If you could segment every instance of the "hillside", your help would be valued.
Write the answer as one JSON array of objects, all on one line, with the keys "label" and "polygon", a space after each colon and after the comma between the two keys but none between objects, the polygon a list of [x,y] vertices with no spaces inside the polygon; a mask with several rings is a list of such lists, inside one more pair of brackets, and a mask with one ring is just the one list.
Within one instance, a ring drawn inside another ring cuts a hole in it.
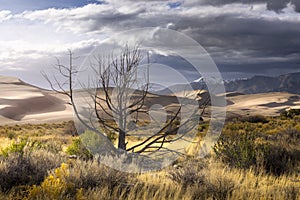
[{"label": "hillside", "polygon": [[239,92],[247,94],[265,93],[270,92],[287,92],[295,94],[300,94],[300,73],[292,73],[288,74],[282,75],[275,77],[259,76],[255,76],[249,79],[245,80],[238,80],[230,82],[225,84],[226,91],[229,92]]}]

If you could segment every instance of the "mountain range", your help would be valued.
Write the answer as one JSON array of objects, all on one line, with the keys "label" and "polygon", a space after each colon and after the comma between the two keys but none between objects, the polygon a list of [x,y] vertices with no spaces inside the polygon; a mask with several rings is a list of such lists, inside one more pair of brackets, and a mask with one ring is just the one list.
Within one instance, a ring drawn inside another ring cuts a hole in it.
[{"label": "mountain range", "polygon": [[255,94],[259,93],[276,92],[286,92],[296,94],[300,94],[300,73],[292,73],[288,74],[282,75],[276,77],[260,76],[255,76],[249,79],[243,80],[238,80],[225,83],[225,88],[227,92],[240,92],[246,94]]},{"label": "mountain range", "polygon": [[[239,80],[235,80],[228,82],[224,82],[225,89],[227,93],[230,92],[237,92],[245,94],[256,94],[260,93],[279,92],[286,92],[296,94],[300,94],[300,72],[298,73],[291,73],[275,77],[263,76],[253,76],[252,78]],[[155,91],[156,94],[165,95],[180,92],[185,90],[189,90],[188,88],[195,90],[206,90],[207,88],[204,81],[195,81],[189,84],[177,84],[161,90]]]}]

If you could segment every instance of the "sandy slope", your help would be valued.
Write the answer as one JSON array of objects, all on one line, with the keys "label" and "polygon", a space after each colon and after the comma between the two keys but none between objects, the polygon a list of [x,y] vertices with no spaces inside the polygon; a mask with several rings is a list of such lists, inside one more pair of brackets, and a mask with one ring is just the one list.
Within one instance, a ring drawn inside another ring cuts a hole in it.
[{"label": "sandy slope", "polygon": [[250,95],[234,94],[229,95],[227,98],[230,103],[227,108],[228,111],[231,112],[243,115],[246,114],[258,114],[270,116],[279,115],[281,111],[291,108],[300,108],[300,95],[293,94],[281,92],[275,92],[273,93],[251,94]]},{"label": "sandy slope", "polygon": [[72,119],[72,108],[66,103],[65,98],[60,95],[55,94],[51,92],[34,87],[23,82],[16,78],[0,76],[0,124],[30,123],[43,123],[55,121],[68,120]]},{"label": "sandy slope", "polygon": [[[27,123],[39,123],[56,122],[66,120],[72,120],[73,116],[72,109],[70,105],[66,103],[68,99],[61,95],[56,94],[53,92],[38,88],[25,83],[16,78],[0,76],[0,125],[6,124]],[[300,96],[287,93],[281,93],[269,93],[246,95],[239,93],[231,93],[227,95],[228,104],[227,109],[229,114],[236,114],[241,115],[250,114],[277,115],[282,111],[289,108],[300,108]],[[163,96],[150,94],[145,102],[145,106],[149,108],[154,104],[158,104],[169,110],[172,105],[178,104],[178,96],[180,99],[181,93],[174,96]],[[194,97],[197,94],[194,92],[187,95]],[[185,97],[189,98],[185,93]]]}]

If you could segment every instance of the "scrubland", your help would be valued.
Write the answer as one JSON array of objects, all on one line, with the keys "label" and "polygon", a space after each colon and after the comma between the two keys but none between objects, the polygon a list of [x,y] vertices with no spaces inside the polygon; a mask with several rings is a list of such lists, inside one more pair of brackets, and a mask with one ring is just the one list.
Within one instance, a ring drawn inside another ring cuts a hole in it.
[{"label": "scrubland", "polygon": [[[200,159],[191,154],[180,158],[170,166],[160,171],[142,174],[129,174],[106,167],[100,162],[98,157],[91,154],[81,143],[78,137],[74,133],[72,122],[66,122],[53,124],[2,126],[0,128],[1,149],[0,156],[0,199],[113,199],[187,199],[268,199],[293,200],[300,199],[300,117],[283,115],[279,117],[250,116],[228,119],[218,142],[207,157]],[[208,125],[204,123],[199,126],[199,137],[203,137]]]}]

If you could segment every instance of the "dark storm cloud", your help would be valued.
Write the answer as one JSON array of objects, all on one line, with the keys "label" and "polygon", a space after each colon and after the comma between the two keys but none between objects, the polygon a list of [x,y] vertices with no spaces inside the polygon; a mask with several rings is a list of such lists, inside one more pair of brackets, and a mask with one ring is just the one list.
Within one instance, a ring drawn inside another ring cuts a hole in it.
[{"label": "dark storm cloud", "polygon": [[271,21],[259,19],[236,18],[233,16],[220,16],[216,18],[204,18],[200,19],[182,18],[173,28],[180,31],[184,31],[195,39],[207,48],[215,52],[214,47],[225,53],[229,50],[244,53],[251,58],[260,57],[284,57],[300,53],[300,26],[299,22],[286,22],[279,20]]},{"label": "dark storm cloud", "polygon": [[289,3],[293,4],[295,6],[295,10],[298,12],[300,12],[300,1],[298,0],[191,0],[187,0],[185,1],[184,1],[186,5],[198,5],[199,3],[212,5],[216,6],[229,4],[234,3],[252,4],[257,3],[266,3],[269,10],[273,10],[277,12],[279,12],[283,9],[286,8]]},{"label": "dark storm cloud", "polygon": [[[156,26],[164,26],[171,24],[169,28],[185,33],[197,41],[207,49],[217,63],[221,71],[227,71],[230,64],[230,70],[241,72],[265,73],[275,71],[279,71],[300,70],[300,21],[295,19],[285,20],[275,17],[268,18],[272,13],[267,13],[265,17],[259,15],[251,16],[252,9],[249,5],[249,15],[240,14],[238,6],[231,8],[238,10],[229,13],[226,9],[232,9],[229,7],[224,7],[224,10],[214,15],[209,13],[201,15],[196,12],[191,11],[181,14],[174,12],[151,15],[145,15],[146,11],[136,12],[128,19],[118,20],[108,26],[116,30],[139,27]],[[282,0],[276,0],[272,1],[268,1],[267,8],[277,12],[286,7],[287,1],[277,3]],[[215,5],[240,2],[240,1],[221,1],[215,0],[211,2]],[[261,3],[265,1],[252,1],[242,1],[244,3]],[[103,25],[103,21],[100,21],[99,26]],[[281,13],[273,13],[277,16]],[[198,2],[199,9],[202,9]],[[183,3],[182,9],[185,8]]]},{"label": "dark storm cloud", "polygon": [[[172,6],[176,7],[179,5],[183,4],[187,6],[192,6],[202,4],[217,6],[235,3],[249,4],[262,3],[266,3],[269,10],[272,10],[278,12],[287,7],[288,4],[290,3],[295,6],[295,10],[300,13],[300,1],[298,0],[187,0],[179,1],[181,0],[177,1],[173,1],[170,5],[174,5]],[[164,0],[147,0],[150,1],[166,1]],[[144,0],[130,0],[133,1],[146,1]]]},{"label": "dark storm cloud", "polygon": [[[107,0],[106,3],[101,5],[91,4],[84,7],[66,10],[48,10],[28,12],[23,14],[23,17],[30,20],[39,20],[54,24],[60,30],[64,29],[68,31],[72,31],[76,33],[101,34],[111,35],[118,32],[129,30],[134,28],[155,27],[169,28],[186,34],[194,39],[202,45],[210,54],[215,60],[221,71],[230,72],[265,73],[279,72],[283,73],[291,71],[300,71],[300,13],[294,12],[299,9],[300,1],[296,0],[286,1],[288,0],[245,0],[241,1],[231,0],[198,0],[176,1],[167,1],[125,0],[121,2],[114,0]],[[174,68],[179,69],[180,66],[173,63],[169,60],[170,64],[174,65]],[[187,70],[183,66],[181,70]]]},{"label": "dark storm cloud", "polygon": [[[232,71],[252,73],[265,73],[270,75],[275,74],[292,72],[296,71],[300,71],[300,23],[297,19],[287,21],[277,18],[270,19],[258,16],[254,18],[241,17],[239,14],[222,14],[213,17],[193,18],[183,16],[173,27],[175,30],[182,31],[193,37],[197,41],[204,46],[216,61],[221,71]],[[288,1],[281,2],[277,1],[268,1],[267,8],[278,12],[287,6]],[[217,5],[242,1],[215,1],[210,3]],[[250,1],[243,1],[243,3],[250,3]],[[264,1],[255,1],[260,3]],[[299,6],[300,1],[297,2]]]},{"label": "dark storm cloud", "polygon": [[[169,28],[185,33],[197,41],[206,48],[217,63],[221,71],[227,71],[267,73],[289,71],[300,70],[300,23],[299,18],[300,14],[290,13],[285,13],[286,17],[290,17],[289,21],[279,17],[281,13],[261,13],[266,16],[258,15],[250,16],[253,8],[249,5],[249,15],[238,12],[238,6],[234,8],[237,12],[227,12],[225,9],[230,9],[230,7],[224,7],[224,11],[216,14],[207,14],[202,16],[196,13],[180,14],[174,12],[163,14],[156,13],[155,16],[141,16],[144,12],[137,12],[128,20],[120,20],[107,26],[119,31],[126,29],[138,27],[157,26],[163,27],[170,23]],[[286,7],[286,4],[272,4],[273,1],[268,1],[267,7],[275,11],[279,11]],[[230,3],[242,2],[241,1],[219,1],[215,0],[210,3],[216,5]],[[267,1],[251,1],[251,2],[263,3]],[[97,26],[103,25],[103,20]],[[242,1],[244,3],[250,3],[250,1]],[[281,7],[274,8],[279,5],[285,5]],[[176,7],[181,5],[176,4]]]}]

